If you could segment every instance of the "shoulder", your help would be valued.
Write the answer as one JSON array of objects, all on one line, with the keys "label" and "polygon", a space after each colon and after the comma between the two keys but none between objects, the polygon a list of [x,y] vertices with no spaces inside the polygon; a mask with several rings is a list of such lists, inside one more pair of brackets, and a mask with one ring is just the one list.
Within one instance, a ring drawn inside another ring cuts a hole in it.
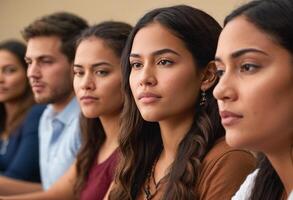
[{"label": "shoulder", "polygon": [[26,117],[26,119],[32,120],[33,119],[39,119],[42,114],[44,111],[46,107],[46,105],[44,104],[39,104],[32,106],[32,107],[29,111]]},{"label": "shoulder", "polygon": [[22,130],[23,134],[30,135],[30,134],[37,135],[38,132],[39,122],[41,116],[46,107],[46,105],[34,105],[28,112],[22,124]]},{"label": "shoulder", "polygon": [[[215,165],[229,164],[233,165],[246,164],[255,167],[256,165],[256,159],[251,152],[248,151],[243,149],[233,148],[227,145],[223,137],[222,139],[218,140],[205,157],[202,163],[203,167],[207,167],[212,168],[217,166]],[[235,163],[235,161],[239,161],[241,163]]]},{"label": "shoulder", "polygon": [[257,168],[254,172],[248,175],[243,183],[240,187],[240,188],[237,192],[232,198],[232,200],[244,200],[249,199],[250,196],[254,185],[255,179],[258,173],[258,169]]},{"label": "shoulder", "polygon": [[213,147],[208,153],[203,160],[200,173],[198,184],[198,191],[200,196],[204,199],[231,199],[231,198],[239,188],[239,187],[246,177],[249,174],[255,169],[256,165],[256,160],[252,153],[248,151],[240,149],[232,148],[227,145],[224,139],[219,139]]}]

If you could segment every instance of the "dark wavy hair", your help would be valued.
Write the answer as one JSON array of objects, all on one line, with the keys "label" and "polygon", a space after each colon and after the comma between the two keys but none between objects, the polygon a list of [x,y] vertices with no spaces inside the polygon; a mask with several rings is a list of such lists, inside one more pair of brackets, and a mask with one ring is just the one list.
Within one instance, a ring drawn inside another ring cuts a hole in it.
[{"label": "dark wavy hair", "polygon": [[[238,8],[225,18],[224,25],[226,25],[235,18],[240,16],[244,16],[247,20],[276,41],[280,45],[293,55],[293,0],[255,0],[257,1],[252,1]],[[284,187],[277,173],[266,156],[263,154],[259,154],[259,171],[255,181],[254,187],[250,199],[255,200],[263,199],[270,200],[281,199],[282,195],[283,195]]]},{"label": "dark wavy hair", "polygon": [[21,32],[24,39],[27,41],[32,38],[36,37],[45,36],[56,36],[60,38],[62,43],[61,44],[61,51],[68,59],[71,63],[73,61],[75,53],[75,43],[76,38],[80,33],[83,30],[89,26],[86,21],[80,17],[74,14],[66,12],[57,12],[52,14],[44,16],[36,20],[30,24]]},{"label": "dark wavy hair", "polygon": [[[6,122],[7,114],[5,110],[4,103],[6,102],[0,102],[0,132],[6,132],[9,134],[15,130],[20,125],[29,109],[34,103],[34,101],[32,91],[29,85],[29,82],[27,78],[25,78],[24,83],[26,86],[25,91],[23,96],[22,96],[18,98],[22,101],[17,105],[17,112],[11,118],[10,122]],[[28,66],[27,65],[24,59],[26,51],[26,46],[22,42],[15,40],[8,40],[1,43],[0,44],[0,51],[6,51],[12,54],[19,62],[26,72]],[[6,124],[10,124],[7,128]]]},{"label": "dark wavy hair", "polygon": [[[109,198],[122,200],[131,199],[135,199],[146,180],[147,175],[150,171],[153,164],[162,150],[162,139],[158,122],[148,122],[143,119],[136,105],[130,88],[129,79],[131,68],[129,61],[129,56],[131,51],[134,38],[139,30],[153,23],[157,23],[163,26],[181,40],[192,55],[196,66],[201,72],[206,68],[209,62],[213,60],[216,50],[218,38],[221,31],[221,26],[210,16],[206,13],[198,9],[184,5],[160,8],[147,12],[137,23],[130,35],[122,56],[123,82],[122,82],[125,95],[125,101],[122,116],[120,147],[122,154],[120,165],[115,180],[116,184],[110,194]],[[163,199],[197,199],[198,195],[195,190],[198,179],[201,163],[204,157],[218,138],[224,136],[224,130],[220,122],[217,104],[212,94],[213,87],[206,91],[207,95],[207,103],[206,107],[200,107],[200,99],[197,100],[194,110],[194,120],[192,126],[180,143],[178,149],[176,157],[171,168]]]},{"label": "dark wavy hair", "polygon": [[[82,146],[80,151],[77,157],[77,161],[76,165],[77,169],[77,176],[74,188],[75,194],[79,195],[85,184],[89,175],[89,171],[96,159],[98,152],[105,140],[106,136],[103,127],[99,118],[94,118],[90,119],[85,117],[81,114],[81,120],[80,120],[82,136]],[[82,32],[77,41],[77,46],[83,41],[91,37],[101,38],[108,46],[108,47],[112,49],[116,56],[120,58],[124,47],[132,28],[132,26],[126,23],[122,22],[107,21],[94,26],[90,27]]]}]

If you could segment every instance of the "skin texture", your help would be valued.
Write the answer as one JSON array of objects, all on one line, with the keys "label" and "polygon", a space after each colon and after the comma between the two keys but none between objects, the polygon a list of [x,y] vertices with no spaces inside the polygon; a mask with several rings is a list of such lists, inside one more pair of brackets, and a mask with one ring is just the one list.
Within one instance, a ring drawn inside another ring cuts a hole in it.
[{"label": "skin texture", "polygon": [[[163,144],[163,149],[154,168],[154,179],[158,181],[162,179],[169,171],[169,167],[173,162],[176,156],[178,146],[182,139],[190,128],[193,122],[195,105],[201,90],[206,90],[214,83],[214,76],[211,75],[212,67],[204,72],[199,71],[192,55],[186,47],[183,41],[177,37],[165,27],[158,23],[154,22],[139,30],[134,39],[129,59],[132,67],[129,79],[131,90],[138,108],[143,118],[147,121],[159,122]],[[142,199],[143,193],[140,193],[138,199]],[[154,185],[149,189],[154,192]]]},{"label": "skin texture", "polygon": [[[262,31],[251,23],[247,21],[245,17],[240,16],[228,23],[221,34],[216,55],[216,64],[220,80],[214,91],[214,95],[218,101],[222,122],[226,130],[226,138],[227,142],[230,146],[250,149],[251,150],[264,152],[279,175],[288,193],[293,189],[293,165],[292,156],[293,128],[292,124],[293,114],[293,68],[292,55],[284,48],[270,35]],[[235,113],[226,115],[225,111]]]},{"label": "skin texture", "polygon": [[[106,135],[106,139],[97,156],[98,163],[105,161],[113,152],[118,146],[119,124],[119,117],[123,102],[121,90],[121,69],[119,57],[115,55],[114,51],[110,48],[106,44],[102,39],[92,37],[84,40],[79,44],[77,49],[73,67],[74,73],[74,89],[84,117],[93,118],[99,117],[102,123]],[[77,199],[73,190],[77,175],[76,170],[76,162],[70,168],[48,191],[36,192],[35,193],[6,197],[0,197],[0,199],[21,200],[53,200],[57,199],[64,200],[73,200]],[[85,100],[81,99],[84,95],[93,97]]]},{"label": "skin texture", "polygon": [[27,50],[25,59],[29,66],[27,72],[34,95],[35,99],[38,103],[52,103],[55,110],[58,111],[63,109],[71,99],[73,91],[72,90],[72,80],[73,76],[71,64],[68,60],[66,56],[60,50],[61,46],[61,42],[60,38],[53,36],[42,36],[38,37],[32,38],[28,41]]},{"label": "skin texture", "polygon": [[[154,23],[142,29],[138,32],[134,39],[130,57],[130,62],[132,66],[130,77],[130,85],[136,103],[143,118],[148,121],[162,121],[173,117],[177,120],[180,118],[184,119],[193,117],[193,110],[200,88],[200,76],[196,69],[192,55],[185,47],[184,43],[159,24]],[[149,97],[141,98],[142,93],[152,93],[156,97]]]},{"label": "skin texture", "polygon": [[81,106],[82,111],[85,116],[90,118],[95,117],[99,114],[99,116],[108,115],[115,115],[121,110],[123,102],[122,99],[122,93],[116,91],[119,91],[121,84],[121,74],[120,59],[113,53],[112,49],[108,48],[101,39],[94,38],[90,38],[85,40],[79,45],[76,53],[77,55],[74,65],[74,87],[76,95]]},{"label": "skin texture", "polygon": [[26,82],[26,73],[25,69],[19,61],[13,54],[8,51],[4,50],[0,50],[0,102],[4,102],[2,103],[8,102],[19,101],[19,99],[25,92],[27,86],[28,85],[23,83]]}]

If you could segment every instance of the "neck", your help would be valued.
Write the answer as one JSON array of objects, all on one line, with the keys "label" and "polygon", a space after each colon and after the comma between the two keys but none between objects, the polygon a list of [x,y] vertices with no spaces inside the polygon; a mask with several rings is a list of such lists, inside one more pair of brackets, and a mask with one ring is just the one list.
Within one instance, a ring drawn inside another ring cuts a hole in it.
[{"label": "neck", "polygon": [[100,120],[102,125],[105,132],[106,138],[105,142],[103,146],[107,146],[107,147],[111,146],[116,149],[118,146],[118,140],[120,128],[120,123],[119,125],[120,119],[120,115],[118,114],[114,114],[116,115],[108,116],[103,116],[99,117]]},{"label": "neck", "polygon": [[63,99],[57,102],[51,104],[53,108],[53,110],[57,113],[63,110],[68,104],[72,99],[74,97],[74,93],[72,91],[72,93]]},{"label": "neck", "polygon": [[98,163],[100,163],[106,160],[113,152],[118,147],[119,129],[119,114],[111,116],[103,116],[99,117],[100,120],[104,130],[106,136],[105,141],[102,145],[97,156]]},{"label": "neck", "polygon": [[283,148],[282,150],[275,153],[266,154],[266,155],[279,176],[283,184],[287,195],[291,194],[290,193],[293,189],[293,152],[292,145],[288,145],[290,146],[286,148]]},{"label": "neck", "polygon": [[185,113],[185,115],[181,117],[177,117],[173,119],[164,120],[159,122],[163,145],[163,149],[162,156],[163,156],[170,159],[174,161],[174,160],[176,156],[178,147],[180,143],[191,127],[191,126],[193,122],[193,113],[189,115],[187,114],[189,113]]},{"label": "neck", "polygon": [[11,122],[11,121],[17,113],[18,109],[19,106],[18,106],[20,102],[8,102],[4,104],[5,109],[6,113],[6,126],[5,124],[6,128]]}]

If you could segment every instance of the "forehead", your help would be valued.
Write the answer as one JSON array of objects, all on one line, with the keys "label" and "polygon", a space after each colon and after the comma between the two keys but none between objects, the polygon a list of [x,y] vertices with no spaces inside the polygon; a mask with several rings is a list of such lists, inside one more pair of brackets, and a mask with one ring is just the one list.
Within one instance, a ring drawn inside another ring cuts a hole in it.
[{"label": "forehead", "polygon": [[7,50],[2,49],[1,51],[0,49],[0,63],[1,67],[3,65],[15,63],[20,64],[20,62],[18,58],[14,54]]},{"label": "forehead", "polygon": [[232,52],[237,51],[244,48],[249,48],[264,49],[268,51],[272,51],[276,48],[280,48],[280,46],[274,39],[271,35],[261,30],[253,24],[247,20],[244,16],[240,16],[235,18],[226,25],[220,35],[218,45],[217,51],[216,55],[219,56],[231,53]]},{"label": "forehead", "polygon": [[36,36],[38,37],[34,37],[28,40],[27,46],[26,57],[31,59],[40,57],[41,56],[53,56],[53,57],[57,55],[62,54],[61,51],[61,40],[59,37],[55,36]]},{"label": "forehead", "polygon": [[154,22],[139,30],[135,36],[133,42],[132,49],[132,53],[148,54],[149,53],[155,50],[165,48],[175,48],[182,51],[187,51],[187,50],[182,40],[180,39],[173,33],[167,28],[158,23]]},{"label": "forehead", "polygon": [[76,52],[75,60],[75,64],[80,63],[84,63],[102,61],[119,62],[119,58],[112,49],[103,39],[95,37],[91,37],[81,41],[81,42],[78,46]]}]

